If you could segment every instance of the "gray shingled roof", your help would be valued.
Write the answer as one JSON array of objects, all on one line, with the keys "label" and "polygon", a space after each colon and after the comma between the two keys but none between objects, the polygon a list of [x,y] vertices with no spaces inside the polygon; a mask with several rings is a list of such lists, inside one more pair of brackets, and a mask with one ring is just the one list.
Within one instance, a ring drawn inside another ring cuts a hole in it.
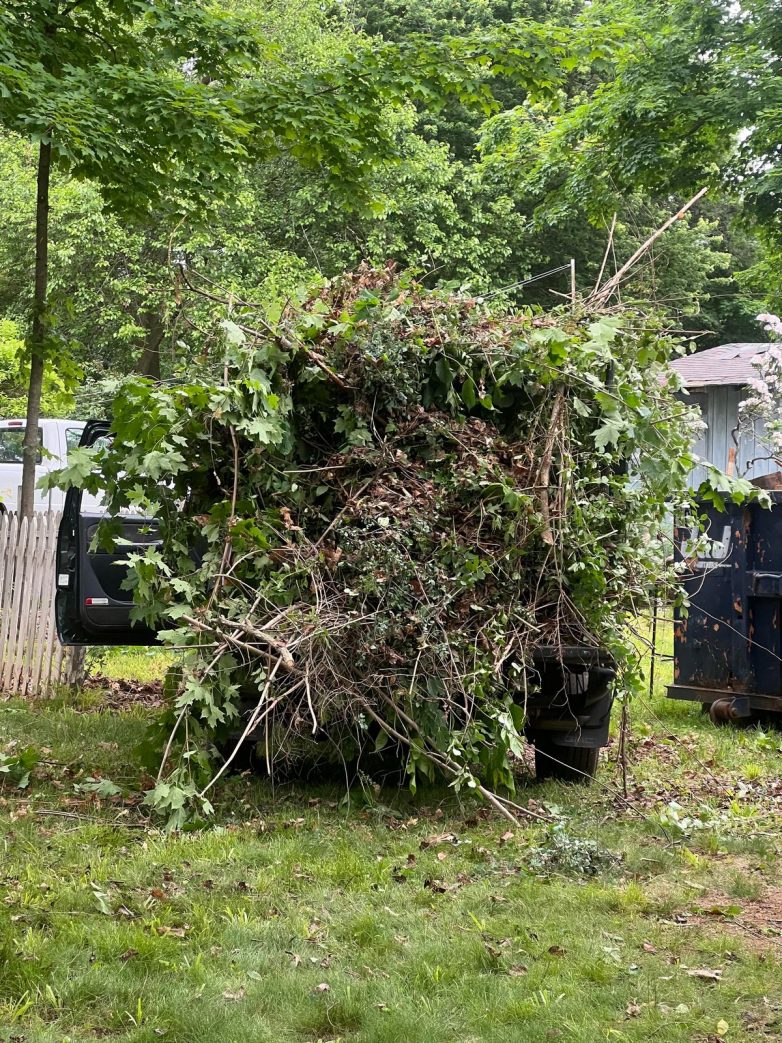
[{"label": "gray shingled roof", "polygon": [[693,388],[717,385],[743,385],[758,374],[751,361],[772,347],[770,343],[733,343],[720,346],[678,359],[672,363],[673,368],[682,376],[686,387]]}]

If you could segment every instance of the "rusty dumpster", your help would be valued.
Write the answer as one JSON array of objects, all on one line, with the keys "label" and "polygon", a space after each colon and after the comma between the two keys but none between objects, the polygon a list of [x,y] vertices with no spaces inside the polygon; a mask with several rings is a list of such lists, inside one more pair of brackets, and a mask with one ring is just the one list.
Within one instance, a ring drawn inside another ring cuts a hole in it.
[{"label": "rusty dumpster", "polygon": [[674,637],[674,681],[667,690],[670,698],[702,702],[716,721],[745,720],[782,713],[782,639],[780,620],[782,613],[782,492],[771,492],[771,510],[757,503],[729,506],[722,512],[711,506],[702,507],[708,521],[706,546],[697,547],[690,530],[679,526],[674,530],[677,558],[686,564],[685,583],[690,607],[676,611]]}]

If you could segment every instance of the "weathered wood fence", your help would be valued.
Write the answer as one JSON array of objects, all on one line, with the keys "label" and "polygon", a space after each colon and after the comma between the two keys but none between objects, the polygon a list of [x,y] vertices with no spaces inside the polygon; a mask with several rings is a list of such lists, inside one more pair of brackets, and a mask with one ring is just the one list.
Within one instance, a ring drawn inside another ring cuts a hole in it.
[{"label": "weathered wood fence", "polygon": [[56,545],[60,513],[50,512],[23,519],[16,514],[0,513],[0,696],[13,694],[35,696],[48,694],[56,685],[75,683],[81,679],[83,656],[82,650],[64,650],[58,641],[54,619],[55,571]]}]

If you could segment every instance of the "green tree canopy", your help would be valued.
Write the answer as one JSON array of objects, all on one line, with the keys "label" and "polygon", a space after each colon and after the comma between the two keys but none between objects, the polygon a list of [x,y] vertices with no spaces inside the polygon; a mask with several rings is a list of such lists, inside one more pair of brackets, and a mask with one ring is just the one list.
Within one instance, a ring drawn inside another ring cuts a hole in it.
[{"label": "green tree canopy", "polygon": [[748,0],[739,5],[727,0],[655,0],[639,8],[622,0],[606,0],[593,6],[593,17],[599,22],[621,17],[626,29],[623,43],[615,51],[613,71],[594,93],[554,119],[532,173],[537,176],[555,165],[567,170],[554,193],[577,199],[594,211],[608,207],[616,188],[688,193],[705,184],[738,198],[773,240],[782,241],[782,80],[782,17],[778,0]]},{"label": "green tree canopy", "polygon": [[[39,145],[37,180],[34,289],[30,343],[31,365],[20,511],[32,512],[36,431],[45,365],[54,345],[48,307],[49,192],[52,160],[73,176],[93,178],[106,200],[119,209],[148,212],[156,203],[187,212],[199,204],[204,208],[226,195],[238,170],[251,160],[286,152],[298,162],[319,167],[331,183],[356,190],[376,165],[398,158],[397,137],[383,118],[388,105],[400,105],[412,98],[434,106],[448,94],[488,110],[494,103],[484,74],[512,76],[534,97],[553,97],[568,65],[597,54],[604,43],[552,27],[518,22],[499,37],[417,39],[404,48],[389,44],[362,47],[321,68],[289,67],[245,16],[202,0],[184,5],[173,0],[13,0],[0,11],[0,123]],[[160,316],[148,320],[155,340]]]}]

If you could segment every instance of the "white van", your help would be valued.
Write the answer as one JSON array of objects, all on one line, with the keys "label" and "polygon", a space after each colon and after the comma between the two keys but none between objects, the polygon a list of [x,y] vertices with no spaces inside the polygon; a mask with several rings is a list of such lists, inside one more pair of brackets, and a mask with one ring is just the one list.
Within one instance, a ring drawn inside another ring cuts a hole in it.
[{"label": "white van", "polygon": [[[79,444],[85,425],[83,421],[60,419],[40,419],[39,424],[39,450],[36,468],[35,512],[62,509],[65,495],[63,491],[54,489],[44,494],[37,486],[38,480],[45,474],[64,466],[69,451]],[[8,511],[18,510],[19,494],[22,478],[22,449],[26,427],[25,419],[1,419],[0,424],[0,501]]]}]

